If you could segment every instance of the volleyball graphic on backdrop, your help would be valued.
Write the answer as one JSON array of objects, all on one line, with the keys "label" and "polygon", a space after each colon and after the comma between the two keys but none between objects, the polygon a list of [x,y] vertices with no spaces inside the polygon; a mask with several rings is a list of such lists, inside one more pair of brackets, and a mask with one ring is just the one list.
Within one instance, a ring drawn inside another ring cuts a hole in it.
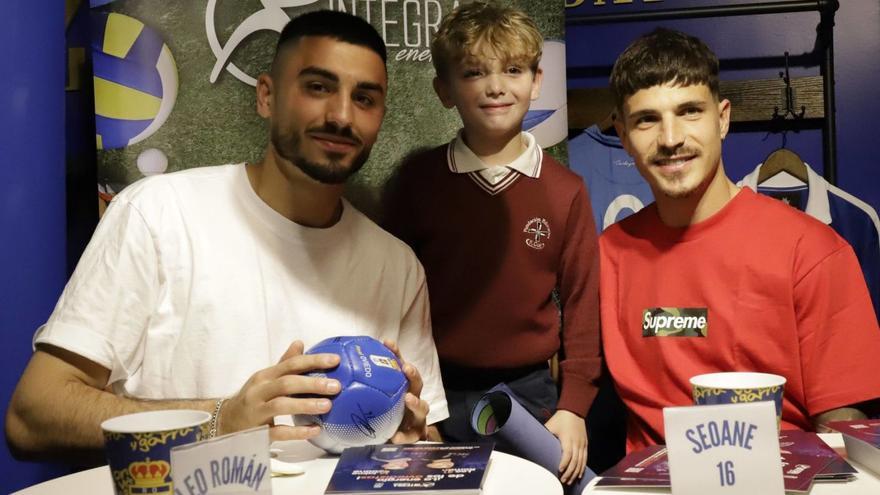
[{"label": "volleyball graphic on backdrop", "polygon": [[558,144],[567,138],[568,129],[567,112],[567,97],[565,51],[565,43],[559,40],[545,40],[540,64],[543,74],[543,78],[539,98],[532,102],[523,122],[523,129],[533,134],[539,145],[545,148]]},{"label": "volleyball graphic on backdrop", "polygon": [[91,16],[92,37],[91,43],[94,77],[97,149],[110,149],[121,148],[146,139],[162,126],[173,109],[178,91],[178,72],[171,51],[157,32],[136,19],[121,14],[92,11]]},{"label": "volleyball graphic on backdrop", "polygon": [[306,354],[326,353],[339,354],[340,364],[331,370],[310,373],[311,376],[324,376],[338,380],[341,385],[341,392],[331,399],[332,405],[330,412],[320,415],[295,415],[294,422],[298,425],[316,424],[322,426],[322,432],[310,442],[331,453],[340,453],[344,448],[384,443],[396,432],[403,418],[405,407],[404,398],[408,388],[408,382],[394,353],[377,340],[366,336],[342,336],[323,340],[308,350]]}]

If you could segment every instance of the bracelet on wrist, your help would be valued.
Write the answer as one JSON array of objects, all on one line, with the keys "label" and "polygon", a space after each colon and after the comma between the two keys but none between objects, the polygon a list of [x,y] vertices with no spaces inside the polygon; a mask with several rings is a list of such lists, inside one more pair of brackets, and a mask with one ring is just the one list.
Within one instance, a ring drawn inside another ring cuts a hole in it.
[{"label": "bracelet on wrist", "polygon": [[219,417],[221,409],[226,399],[222,398],[217,400],[210,421],[210,426],[208,439],[216,438],[219,428]]}]

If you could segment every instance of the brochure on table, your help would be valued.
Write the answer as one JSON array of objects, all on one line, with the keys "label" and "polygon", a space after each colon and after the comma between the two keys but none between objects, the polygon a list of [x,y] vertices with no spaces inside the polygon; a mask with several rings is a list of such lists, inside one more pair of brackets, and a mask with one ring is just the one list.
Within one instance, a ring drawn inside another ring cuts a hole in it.
[{"label": "brochure on table", "polygon": [[814,481],[846,481],[853,478],[858,471],[850,465],[832,448],[814,433],[797,430],[783,430],[779,436],[779,440],[786,492],[808,492]]},{"label": "brochure on table", "polygon": [[874,472],[880,475],[880,419],[862,420],[840,421],[829,423],[825,426],[842,433],[847,452],[850,458]]},{"label": "brochure on table", "polygon": [[453,493],[457,495],[479,494],[482,486],[493,447],[493,443],[436,443],[438,444],[382,445],[347,448],[342,453],[326,490],[325,494],[416,494]]},{"label": "brochure on table", "polygon": [[[795,430],[783,430],[779,437],[785,492],[800,493],[809,492],[813,482],[847,481],[853,478],[858,471],[814,433]],[[619,463],[602,474],[596,486],[663,487],[670,487],[669,469],[665,446],[657,445],[629,454]]]}]

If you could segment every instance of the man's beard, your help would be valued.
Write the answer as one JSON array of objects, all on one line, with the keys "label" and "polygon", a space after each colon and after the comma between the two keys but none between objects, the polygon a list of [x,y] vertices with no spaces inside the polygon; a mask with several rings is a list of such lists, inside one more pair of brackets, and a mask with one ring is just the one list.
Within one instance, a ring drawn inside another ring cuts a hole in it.
[{"label": "man's beard", "polygon": [[[301,150],[302,140],[300,135],[293,131],[286,136],[282,136],[281,132],[277,126],[273,126],[271,130],[271,141],[278,154],[292,163],[308,176],[314,180],[324,184],[342,184],[362,167],[369,157],[371,147],[364,146],[360,152],[352,160],[351,164],[347,166],[339,161],[328,157],[327,163],[321,163],[310,160],[305,157]],[[310,129],[314,131],[334,134],[363,143],[353,133],[350,128],[340,128],[332,124],[328,124],[320,128]]]},{"label": "man's beard", "polygon": [[685,188],[681,183],[686,179],[680,175],[682,174],[678,174],[671,178],[666,178],[667,185],[661,189],[662,193],[667,197],[671,199],[680,199],[687,198],[693,195],[699,187],[699,184],[690,188]]}]

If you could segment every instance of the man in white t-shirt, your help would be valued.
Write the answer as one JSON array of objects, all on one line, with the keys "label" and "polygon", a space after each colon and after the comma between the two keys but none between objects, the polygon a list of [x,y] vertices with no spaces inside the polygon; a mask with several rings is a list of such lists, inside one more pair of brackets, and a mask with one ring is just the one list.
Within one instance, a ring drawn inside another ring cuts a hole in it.
[{"label": "man in white t-shirt", "polygon": [[319,434],[318,426],[294,426],[274,419],[296,414],[318,414],[328,411],[340,385],[337,381],[303,374],[332,367],[339,362],[334,354],[303,355],[303,349],[333,335],[369,335],[385,341],[405,359],[404,369],[410,382],[405,420],[391,441],[399,443],[425,439],[434,423],[448,416],[431,329],[424,271],[407,246],[376,226],[341,197],[345,180],[365,163],[384,118],[387,91],[386,50],[380,35],[364,20],[340,12],[320,11],[297,17],[282,31],[270,74],[261,75],[257,84],[257,112],[270,123],[270,142],[260,163],[201,168],[145,179],[125,189],[111,203],[50,318],[34,337],[35,351],[15,391],[6,418],[7,440],[13,452],[26,457],[82,457],[99,452],[103,442],[99,424],[109,417],[138,411],[190,407],[210,411],[218,435],[268,424],[272,440],[307,439]]}]

